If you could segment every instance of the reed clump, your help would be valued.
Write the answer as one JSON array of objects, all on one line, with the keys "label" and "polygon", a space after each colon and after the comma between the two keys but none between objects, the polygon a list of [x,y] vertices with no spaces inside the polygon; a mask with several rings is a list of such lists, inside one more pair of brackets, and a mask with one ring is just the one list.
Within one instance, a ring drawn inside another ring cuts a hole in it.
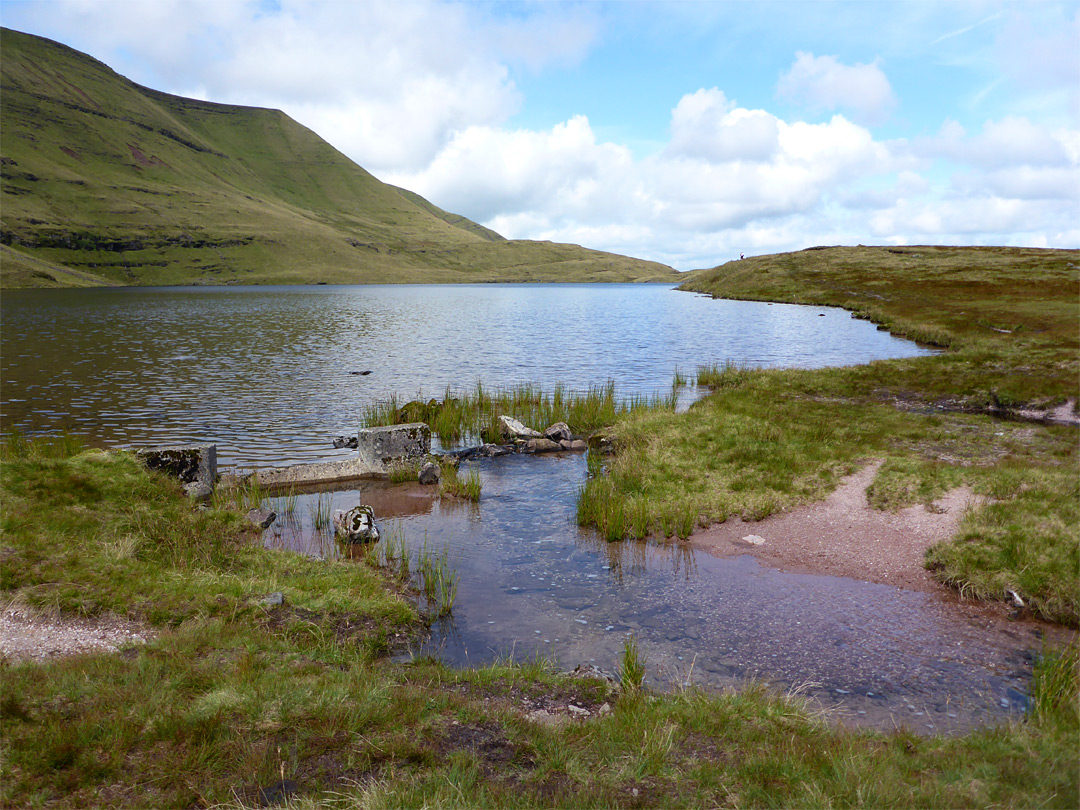
[{"label": "reed clump", "polygon": [[489,389],[478,382],[471,391],[456,392],[448,385],[441,400],[432,399],[425,402],[419,399],[404,403],[395,395],[369,405],[361,416],[362,424],[367,427],[383,426],[421,421],[426,423],[445,446],[451,446],[464,440],[501,441],[499,417],[506,415],[539,430],[558,422],[565,422],[577,434],[585,433],[613,423],[622,415],[645,408],[674,408],[678,395],[675,385],[669,395],[617,397],[614,381],[592,387],[584,392],[571,392],[559,384],[547,392],[537,386],[526,384],[504,389]]}]

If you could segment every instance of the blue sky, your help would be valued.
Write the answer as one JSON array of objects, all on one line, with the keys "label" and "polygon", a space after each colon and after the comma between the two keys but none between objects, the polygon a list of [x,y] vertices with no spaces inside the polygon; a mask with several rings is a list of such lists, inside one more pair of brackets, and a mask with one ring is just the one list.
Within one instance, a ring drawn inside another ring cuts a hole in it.
[{"label": "blue sky", "polygon": [[1,0],[0,23],[83,49],[135,81],[179,95],[283,109],[382,179],[408,188],[511,237],[566,241],[662,261],[683,270],[714,265],[738,256],[798,249],[817,244],[995,244],[1080,248],[1080,2],[978,0],[918,2],[497,2],[261,0]]}]

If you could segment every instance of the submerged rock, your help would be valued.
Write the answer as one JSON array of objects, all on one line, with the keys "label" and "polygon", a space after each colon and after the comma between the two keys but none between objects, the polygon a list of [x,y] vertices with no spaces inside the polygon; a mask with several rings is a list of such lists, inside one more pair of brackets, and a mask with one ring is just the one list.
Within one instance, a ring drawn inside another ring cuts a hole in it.
[{"label": "submerged rock", "polygon": [[528,440],[524,447],[524,452],[529,453],[540,453],[560,451],[562,449],[559,443],[545,438],[534,438]]},{"label": "submerged rock", "polygon": [[378,542],[380,535],[376,526],[372,507],[365,505],[359,505],[346,511],[337,510],[333,516],[333,523],[335,530],[335,535],[351,543],[359,543]]}]

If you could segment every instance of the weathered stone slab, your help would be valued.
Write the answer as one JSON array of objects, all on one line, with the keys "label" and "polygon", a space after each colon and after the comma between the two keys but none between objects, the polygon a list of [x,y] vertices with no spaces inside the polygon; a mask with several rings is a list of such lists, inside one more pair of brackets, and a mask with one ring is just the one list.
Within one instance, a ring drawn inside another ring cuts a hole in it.
[{"label": "weathered stone slab", "polygon": [[368,477],[377,477],[385,473],[383,467],[363,464],[357,458],[343,461],[297,465],[280,468],[260,468],[253,473],[260,485],[271,487],[282,487],[341,482]]},{"label": "weathered stone slab", "polygon": [[524,452],[529,453],[540,453],[560,451],[562,449],[559,443],[545,438],[534,438],[527,441],[524,448]]},{"label": "weathered stone slab", "polygon": [[396,460],[426,456],[430,452],[431,430],[425,423],[418,422],[400,425],[362,429],[358,433],[358,444],[359,460],[362,465],[384,470],[387,463]]},{"label": "weathered stone slab", "polygon": [[216,445],[211,444],[163,446],[137,449],[135,455],[148,469],[162,471],[179,479],[185,486],[186,491],[193,497],[203,498],[212,493],[217,475]]},{"label": "weathered stone slab", "polygon": [[512,440],[536,438],[541,438],[542,434],[535,430],[526,426],[519,421],[511,417],[504,415],[499,416],[500,424],[500,429],[503,435]]}]

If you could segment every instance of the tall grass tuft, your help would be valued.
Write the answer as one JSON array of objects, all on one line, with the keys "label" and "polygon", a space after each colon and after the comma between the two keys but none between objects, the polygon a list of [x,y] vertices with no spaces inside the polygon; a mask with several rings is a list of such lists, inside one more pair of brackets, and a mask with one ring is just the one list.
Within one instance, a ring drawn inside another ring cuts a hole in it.
[{"label": "tall grass tuft", "polygon": [[1080,642],[1075,641],[1060,650],[1044,653],[1038,660],[1034,668],[1031,692],[1032,697],[1031,710],[1033,716],[1040,719],[1058,718],[1074,728],[1080,725],[1080,706],[1077,701],[1080,696]]},{"label": "tall grass tuft", "polygon": [[329,528],[332,519],[333,501],[332,493],[319,493],[315,501],[309,502],[308,507],[314,528],[318,531],[323,531]]},{"label": "tall grass tuft", "polygon": [[620,671],[620,686],[624,692],[632,693],[638,691],[643,685],[646,672],[646,665],[644,657],[639,650],[635,636],[631,635],[625,640]]},{"label": "tall grass tuft", "polygon": [[476,502],[481,498],[482,482],[478,470],[471,468],[463,479],[457,467],[451,464],[443,465],[440,487],[440,494],[452,496]]},{"label": "tall grass tuft", "polygon": [[696,373],[697,386],[705,386],[715,390],[738,387],[748,381],[755,372],[752,368],[740,365],[728,359],[722,366],[715,363],[705,366],[698,366]]}]

